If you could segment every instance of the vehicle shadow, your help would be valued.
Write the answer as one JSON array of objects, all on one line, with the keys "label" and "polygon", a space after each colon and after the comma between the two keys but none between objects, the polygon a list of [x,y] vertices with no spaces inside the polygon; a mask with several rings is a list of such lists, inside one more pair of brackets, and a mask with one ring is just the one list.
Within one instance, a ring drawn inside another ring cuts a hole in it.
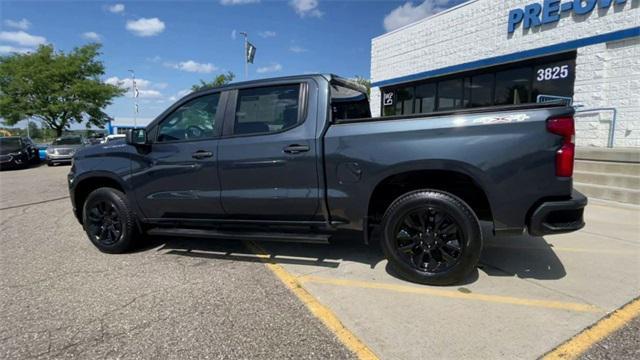
[{"label": "vehicle shadow", "polygon": [[[209,259],[251,262],[267,262],[280,264],[306,265],[311,267],[338,268],[344,262],[354,262],[367,265],[370,269],[374,269],[380,264],[386,264],[385,271],[391,276],[402,279],[386,262],[383,254],[375,239],[372,244],[366,245],[350,239],[339,240],[326,245],[316,244],[265,242],[259,244],[265,251],[265,256],[259,257],[241,241],[188,238],[158,237],[151,237],[142,251],[153,249],[164,254]],[[480,271],[492,277],[516,277],[524,279],[551,280],[563,278],[566,274],[564,266],[555,253],[552,246],[540,237],[533,237],[526,235],[496,238],[491,235],[490,230],[485,230],[484,247],[478,268],[459,285],[471,284],[478,280]]]}]

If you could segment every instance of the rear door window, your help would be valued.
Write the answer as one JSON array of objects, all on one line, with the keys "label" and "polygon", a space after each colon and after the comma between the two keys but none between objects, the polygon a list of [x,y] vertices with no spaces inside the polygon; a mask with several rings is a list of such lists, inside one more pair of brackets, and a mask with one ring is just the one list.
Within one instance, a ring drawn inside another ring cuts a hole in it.
[{"label": "rear door window", "polygon": [[238,94],[233,134],[237,135],[258,134],[265,134],[283,131],[297,126],[301,121],[299,113],[300,84],[291,84],[289,85],[283,85],[239,90]]}]

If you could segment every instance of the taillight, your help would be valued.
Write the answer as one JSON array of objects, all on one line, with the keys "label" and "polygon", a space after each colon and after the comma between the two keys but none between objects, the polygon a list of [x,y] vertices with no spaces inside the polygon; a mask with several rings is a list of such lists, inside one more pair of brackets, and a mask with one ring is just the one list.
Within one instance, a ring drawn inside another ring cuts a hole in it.
[{"label": "taillight", "polygon": [[552,133],[563,136],[563,143],[560,149],[556,153],[556,176],[563,177],[571,177],[573,174],[575,151],[574,136],[575,138],[575,129],[573,117],[560,117],[547,120],[547,130]]}]

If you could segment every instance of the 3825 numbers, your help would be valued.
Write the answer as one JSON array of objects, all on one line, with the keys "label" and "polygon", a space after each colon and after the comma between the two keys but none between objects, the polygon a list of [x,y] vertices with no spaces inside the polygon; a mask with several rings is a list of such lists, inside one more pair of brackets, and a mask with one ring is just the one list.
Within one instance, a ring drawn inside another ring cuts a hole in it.
[{"label": "3825 numbers", "polygon": [[537,74],[536,81],[545,81],[568,78],[569,74],[569,65],[564,65],[562,66],[558,66],[543,68],[537,70]]}]

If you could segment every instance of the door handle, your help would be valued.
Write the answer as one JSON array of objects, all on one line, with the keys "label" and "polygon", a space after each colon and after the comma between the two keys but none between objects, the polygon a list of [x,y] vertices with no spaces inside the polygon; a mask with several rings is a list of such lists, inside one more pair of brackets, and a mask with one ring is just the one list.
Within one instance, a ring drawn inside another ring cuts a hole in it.
[{"label": "door handle", "polygon": [[200,159],[209,158],[213,156],[213,153],[208,151],[204,151],[200,150],[192,154],[192,157],[196,159]]},{"label": "door handle", "polygon": [[309,146],[305,145],[294,144],[288,146],[284,148],[283,152],[290,154],[296,154],[309,151],[310,150]]}]

